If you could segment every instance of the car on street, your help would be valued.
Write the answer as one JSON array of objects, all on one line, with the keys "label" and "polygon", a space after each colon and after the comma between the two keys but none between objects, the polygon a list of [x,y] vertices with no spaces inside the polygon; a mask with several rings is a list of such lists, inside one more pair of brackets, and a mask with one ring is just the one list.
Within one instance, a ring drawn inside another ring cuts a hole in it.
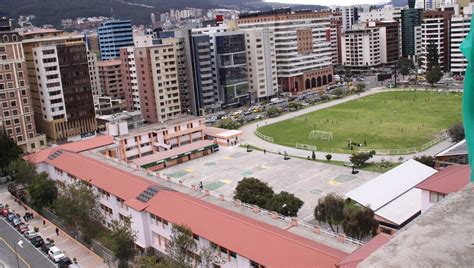
[{"label": "car on street", "polygon": [[2,210],[2,215],[3,217],[7,217],[9,213],[9,209],[6,207],[5,206]]},{"label": "car on street", "polygon": [[23,223],[19,224],[16,228],[19,232],[23,234],[24,233],[28,231],[29,231],[29,229],[28,225],[24,224],[26,223]]},{"label": "car on street", "polygon": [[73,264],[73,262],[69,259],[71,258],[65,257],[64,257],[58,261],[58,267],[61,268],[66,268],[71,267],[69,266]]},{"label": "car on street", "polygon": [[65,256],[61,250],[57,247],[56,246],[52,246],[48,251],[48,255],[52,261],[53,260],[56,264],[61,258],[65,257]]},{"label": "car on street", "polygon": [[24,232],[23,236],[24,234],[25,238],[29,239],[33,237],[38,235],[37,232],[34,231],[34,230],[31,230]]},{"label": "car on street", "polygon": [[22,222],[21,218],[18,217],[14,217],[12,223],[13,226],[15,227],[22,223]]},{"label": "car on street", "polygon": [[16,213],[10,212],[6,218],[7,218],[8,222],[10,222],[11,223],[16,216],[15,214]]},{"label": "car on street", "polygon": [[30,238],[29,240],[33,246],[37,247],[37,248],[42,246],[44,243],[44,241],[42,237],[38,235],[35,236]]}]

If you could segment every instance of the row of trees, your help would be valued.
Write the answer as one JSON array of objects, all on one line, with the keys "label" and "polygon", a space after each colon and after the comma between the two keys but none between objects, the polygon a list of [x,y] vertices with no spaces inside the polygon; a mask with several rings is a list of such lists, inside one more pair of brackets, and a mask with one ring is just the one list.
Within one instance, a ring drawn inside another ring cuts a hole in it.
[{"label": "row of trees", "polygon": [[[442,69],[439,63],[439,53],[437,45],[432,41],[427,45],[426,68],[427,66],[426,73],[426,81],[433,86],[436,82],[440,81],[443,75]],[[401,58],[399,64],[399,68],[400,74],[404,76],[411,74],[415,69],[414,62],[407,58]],[[419,66],[424,65],[420,57],[420,61],[418,63]]]},{"label": "row of trees", "polygon": [[255,178],[249,177],[250,178],[245,178],[239,182],[236,188],[234,198],[246,203],[258,206],[267,210],[274,211],[286,216],[296,216],[299,209],[303,206],[304,202],[290,193],[283,191],[277,194],[275,194],[272,188],[266,183]]},{"label": "row of trees", "polygon": [[323,198],[319,199],[314,211],[314,216],[320,223],[322,222],[327,223],[334,232],[339,232],[339,227],[342,226],[345,234],[349,236],[360,240],[371,234],[375,236],[378,227],[378,223],[374,218],[374,212],[369,208],[360,206],[350,200],[345,200],[338,195],[331,193]]}]

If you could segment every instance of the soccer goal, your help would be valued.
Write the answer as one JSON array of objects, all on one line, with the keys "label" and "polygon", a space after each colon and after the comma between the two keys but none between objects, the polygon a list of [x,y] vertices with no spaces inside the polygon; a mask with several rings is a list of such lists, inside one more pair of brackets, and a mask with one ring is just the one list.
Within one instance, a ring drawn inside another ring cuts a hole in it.
[{"label": "soccer goal", "polygon": [[332,140],[333,138],[333,133],[331,132],[320,131],[312,130],[309,135],[309,139],[319,140],[328,141]]}]

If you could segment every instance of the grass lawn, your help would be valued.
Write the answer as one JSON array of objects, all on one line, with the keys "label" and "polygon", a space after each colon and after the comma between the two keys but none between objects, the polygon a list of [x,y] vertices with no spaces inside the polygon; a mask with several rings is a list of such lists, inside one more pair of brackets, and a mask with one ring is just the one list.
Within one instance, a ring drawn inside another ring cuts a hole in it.
[{"label": "grass lawn", "polygon": [[[363,144],[366,140],[367,146],[363,149],[401,149],[415,147],[420,150],[421,145],[437,137],[441,130],[449,128],[452,124],[461,120],[461,93],[413,92],[385,92],[372,95],[325,109],[306,114],[302,116],[258,128],[260,133],[274,138],[275,143],[295,148],[296,143],[316,145],[319,151],[341,151],[348,150],[348,140]],[[329,141],[310,139],[309,135],[312,130],[333,132],[333,139]]]}]

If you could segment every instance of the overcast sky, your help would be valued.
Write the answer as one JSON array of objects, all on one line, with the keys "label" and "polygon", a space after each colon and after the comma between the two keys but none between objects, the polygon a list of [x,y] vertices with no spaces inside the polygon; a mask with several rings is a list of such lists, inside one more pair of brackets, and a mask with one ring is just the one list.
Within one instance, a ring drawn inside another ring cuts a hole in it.
[{"label": "overcast sky", "polygon": [[336,5],[346,5],[365,4],[381,4],[389,2],[391,0],[335,0],[337,1],[331,0],[264,0],[267,2],[276,2],[283,3],[300,4],[321,5],[325,6]]}]

